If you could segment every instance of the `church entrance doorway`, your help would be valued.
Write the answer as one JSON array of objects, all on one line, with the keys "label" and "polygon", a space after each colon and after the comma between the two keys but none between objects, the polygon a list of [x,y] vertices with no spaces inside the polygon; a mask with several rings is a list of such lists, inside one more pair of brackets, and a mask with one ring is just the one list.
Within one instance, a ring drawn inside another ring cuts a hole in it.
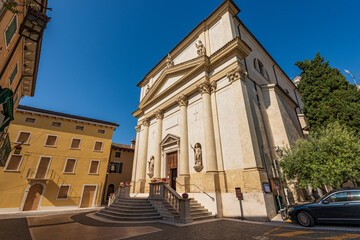
[{"label": "church entrance doorway", "polygon": [[177,159],[177,152],[171,152],[166,155],[167,157],[167,168],[168,180],[169,186],[176,190],[176,186],[177,170],[177,164],[178,166]]}]

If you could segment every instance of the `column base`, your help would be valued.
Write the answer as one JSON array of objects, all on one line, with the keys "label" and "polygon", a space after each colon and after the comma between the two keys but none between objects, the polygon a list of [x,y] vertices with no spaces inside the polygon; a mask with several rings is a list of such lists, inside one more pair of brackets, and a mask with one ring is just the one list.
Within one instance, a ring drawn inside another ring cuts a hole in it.
[{"label": "column base", "polygon": [[135,182],[134,193],[145,193],[145,186],[146,180],[139,180]]},{"label": "column base", "polygon": [[176,191],[179,193],[189,193],[190,191],[190,176],[188,175],[184,175],[176,178],[177,183],[176,184]]}]

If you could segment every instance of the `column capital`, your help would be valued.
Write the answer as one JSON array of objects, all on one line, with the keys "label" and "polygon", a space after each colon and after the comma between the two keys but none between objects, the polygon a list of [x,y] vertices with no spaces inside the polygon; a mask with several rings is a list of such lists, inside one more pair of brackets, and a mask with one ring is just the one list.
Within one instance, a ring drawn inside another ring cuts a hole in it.
[{"label": "column capital", "polygon": [[183,94],[179,96],[177,100],[177,101],[180,107],[181,106],[187,106],[188,101],[187,97]]},{"label": "column capital", "polygon": [[211,90],[211,84],[207,82],[203,82],[205,83],[201,83],[198,87],[199,90],[201,94],[207,93],[210,94]]},{"label": "column capital", "polygon": [[228,77],[230,82],[232,83],[236,81],[241,79],[241,80],[245,81],[246,78],[248,74],[240,65],[236,65],[238,66],[232,70],[231,71],[227,73],[227,77]]},{"label": "column capital", "polygon": [[148,127],[150,124],[150,119],[149,118],[145,118],[142,123],[145,127]]},{"label": "column capital", "polygon": [[211,81],[210,87],[211,93],[215,93],[217,86],[216,82],[214,80],[212,83]]},{"label": "column capital", "polygon": [[140,132],[141,128],[141,125],[136,125],[138,126],[135,126],[136,131],[139,132]]},{"label": "column capital", "polygon": [[164,115],[164,111],[160,109],[158,109],[155,114],[157,120],[158,119],[163,119]]}]

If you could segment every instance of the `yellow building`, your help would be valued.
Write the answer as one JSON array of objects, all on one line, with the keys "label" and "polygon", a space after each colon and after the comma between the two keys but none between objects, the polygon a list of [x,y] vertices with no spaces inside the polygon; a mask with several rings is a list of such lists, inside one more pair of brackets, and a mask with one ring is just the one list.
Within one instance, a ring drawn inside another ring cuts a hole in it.
[{"label": "yellow building", "polygon": [[[116,123],[93,119],[19,105],[15,115],[15,119],[9,128],[9,134],[12,147],[16,149],[11,152],[4,167],[0,167],[0,195],[5,197],[0,197],[0,211],[35,210],[87,207],[100,206],[110,153],[113,131],[118,127]],[[23,142],[21,152],[17,153],[18,149],[14,147]]]},{"label": "yellow building", "polygon": [[20,100],[24,96],[34,96],[42,42],[43,32],[49,19],[46,15],[47,7],[47,0],[41,0],[37,1],[16,1],[20,6],[10,8],[6,8],[6,4],[10,1],[0,1],[0,166],[3,166],[8,156],[10,148],[10,144],[7,132],[7,127],[13,119],[13,114]]}]

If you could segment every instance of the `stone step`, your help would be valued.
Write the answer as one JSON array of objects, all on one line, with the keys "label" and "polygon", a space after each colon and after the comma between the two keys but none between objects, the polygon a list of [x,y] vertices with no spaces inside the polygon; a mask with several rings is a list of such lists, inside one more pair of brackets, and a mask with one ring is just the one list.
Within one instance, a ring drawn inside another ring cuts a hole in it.
[{"label": "stone step", "polygon": [[192,217],[193,221],[198,221],[212,219],[216,217],[212,215],[207,215],[209,216],[202,216]]},{"label": "stone step", "polygon": [[137,203],[149,203],[149,200],[148,199],[132,198],[119,198],[114,201],[115,202],[122,202]]},{"label": "stone step", "polygon": [[145,206],[151,206],[151,204],[149,202],[145,203],[146,202],[142,203],[138,203],[134,202],[135,203],[127,202],[115,202],[111,205],[124,206],[136,206],[140,207]]},{"label": "stone step", "polygon": [[206,212],[195,213],[191,213],[190,215],[192,218],[195,217],[210,216],[211,216],[211,213],[206,211]]},{"label": "stone step", "polygon": [[97,215],[106,218],[114,220],[123,221],[148,221],[161,220],[162,218],[160,215],[144,217],[138,217],[130,216],[132,217],[126,216],[119,216],[102,212],[99,212],[95,214]]},{"label": "stone step", "polygon": [[150,213],[123,213],[115,211],[113,211],[108,209],[104,209],[99,212],[104,213],[105,213],[121,217],[141,217],[139,218],[147,217],[160,216],[160,214],[156,211],[154,211]]},{"label": "stone step", "polygon": [[141,209],[135,208],[129,209],[131,208],[123,208],[108,206],[110,207],[106,207],[105,209],[118,212],[125,213],[150,213],[156,211],[155,208]]}]

